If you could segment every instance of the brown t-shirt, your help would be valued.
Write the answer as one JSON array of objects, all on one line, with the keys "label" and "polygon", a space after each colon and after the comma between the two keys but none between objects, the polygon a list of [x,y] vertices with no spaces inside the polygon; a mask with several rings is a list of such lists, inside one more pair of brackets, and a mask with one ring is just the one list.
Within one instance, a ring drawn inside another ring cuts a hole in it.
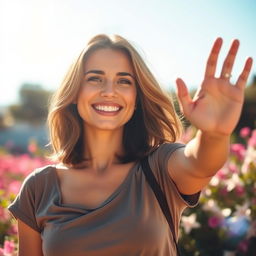
[{"label": "brown t-shirt", "polygon": [[[177,255],[169,227],[156,198],[143,173],[140,163],[136,163],[130,170],[127,176],[119,187],[101,204],[96,208],[90,209],[74,204],[63,204],[55,166],[48,166],[35,170],[25,180],[19,194],[9,208],[14,217],[20,219],[35,230],[41,233],[43,252],[45,256],[159,256]],[[167,161],[172,152],[183,145],[179,144],[163,144],[149,156],[149,163],[155,176],[167,198],[174,222],[176,238],[178,234],[178,229],[181,213],[188,206],[195,206],[198,200],[199,194],[188,196],[185,201],[179,192],[167,172]]]}]

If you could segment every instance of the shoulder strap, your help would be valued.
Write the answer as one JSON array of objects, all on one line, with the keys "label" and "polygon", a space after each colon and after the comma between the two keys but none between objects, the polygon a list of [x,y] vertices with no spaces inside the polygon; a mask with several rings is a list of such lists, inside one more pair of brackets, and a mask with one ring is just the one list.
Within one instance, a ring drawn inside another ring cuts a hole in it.
[{"label": "shoulder strap", "polygon": [[163,192],[154,175],[149,165],[148,161],[148,157],[146,157],[141,161],[142,167],[142,169],[148,182],[156,197],[163,213],[164,214],[169,225],[171,231],[173,235],[173,239],[176,247],[177,253],[178,256],[181,255],[178,246],[177,241],[174,235],[174,226],[173,221],[168,205],[167,200]]}]

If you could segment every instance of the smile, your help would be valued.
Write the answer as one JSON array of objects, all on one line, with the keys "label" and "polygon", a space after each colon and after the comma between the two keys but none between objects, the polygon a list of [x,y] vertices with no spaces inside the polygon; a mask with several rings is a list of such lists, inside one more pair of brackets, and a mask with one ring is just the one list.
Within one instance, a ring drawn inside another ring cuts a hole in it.
[{"label": "smile", "polygon": [[122,107],[121,106],[113,105],[105,105],[97,104],[93,104],[92,107],[97,111],[109,113],[115,113],[121,110]]}]

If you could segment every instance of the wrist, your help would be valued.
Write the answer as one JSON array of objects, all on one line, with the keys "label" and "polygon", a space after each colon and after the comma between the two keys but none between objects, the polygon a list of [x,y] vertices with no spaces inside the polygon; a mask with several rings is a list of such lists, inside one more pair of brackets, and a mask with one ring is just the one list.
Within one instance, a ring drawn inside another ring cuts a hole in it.
[{"label": "wrist", "polygon": [[197,132],[197,136],[203,137],[208,139],[221,140],[230,140],[231,134],[227,134],[218,132],[206,131],[198,130]]}]

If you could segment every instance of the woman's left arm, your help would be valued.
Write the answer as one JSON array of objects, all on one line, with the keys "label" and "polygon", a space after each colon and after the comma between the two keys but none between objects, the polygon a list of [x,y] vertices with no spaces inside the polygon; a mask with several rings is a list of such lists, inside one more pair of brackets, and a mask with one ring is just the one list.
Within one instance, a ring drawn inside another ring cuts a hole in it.
[{"label": "woman's left arm", "polygon": [[210,179],[223,165],[228,157],[230,140],[230,136],[234,129],[240,117],[244,99],[244,90],[252,65],[252,58],[248,58],[245,63],[243,70],[235,84],[231,84],[230,79],[232,69],[239,45],[239,40],[234,40],[223,64],[220,77],[215,77],[218,56],[221,48],[222,42],[222,38],[217,38],[214,44],[207,62],[204,80],[192,100],[190,96],[187,87],[182,79],[177,79],[177,93],[181,108],[185,116],[198,130],[196,136],[185,147],[174,152],[169,159],[169,172],[181,193],[188,194],[192,194],[199,191],[208,183]]}]

